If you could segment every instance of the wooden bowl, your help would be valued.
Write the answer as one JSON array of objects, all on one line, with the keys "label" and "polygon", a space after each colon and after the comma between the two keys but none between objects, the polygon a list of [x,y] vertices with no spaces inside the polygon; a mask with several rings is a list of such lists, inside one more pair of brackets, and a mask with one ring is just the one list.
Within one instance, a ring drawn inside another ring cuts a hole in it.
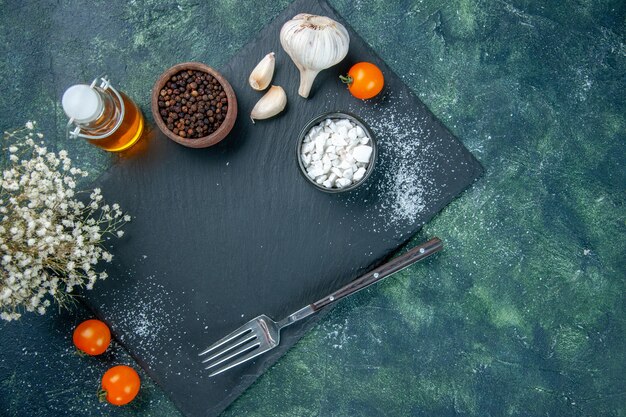
[{"label": "wooden bowl", "polygon": [[[226,79],[218,72],[212,68],[204,64],[197,62],[188,62],[175,65],[167,70],[159,77],[154,86],[152,91],[151,108],[154,119],[160,131],[172,140],[184,146],[192,148],[205,148],[216,144],[224,139],[233,128],[237,115],[237,102],[235,93],[232,87]],[[160,113],[158,105],[159,94],[161,90],[173,75],[186,70],[193,70],[205,72],[213,76],[221,85],[228,101],[228,110],[225,118],[217,130],[207,136],[193,139],[189,138],[184,138],[174,133],[168,129]]]}]

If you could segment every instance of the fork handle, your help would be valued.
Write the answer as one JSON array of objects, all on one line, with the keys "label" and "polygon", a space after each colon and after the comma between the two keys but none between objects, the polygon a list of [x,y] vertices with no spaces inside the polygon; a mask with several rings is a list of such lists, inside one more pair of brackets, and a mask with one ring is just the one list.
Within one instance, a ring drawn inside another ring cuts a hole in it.
[{"label": "fork handle", "polygon": [[317,311],[325,306],[337,301],[385,278],[439,251],[443,248],[443,243],[439,238],[435,237],[428,241],[391,260],[383,265],[353,281],[329,295],[310,305],[313,311]]}]

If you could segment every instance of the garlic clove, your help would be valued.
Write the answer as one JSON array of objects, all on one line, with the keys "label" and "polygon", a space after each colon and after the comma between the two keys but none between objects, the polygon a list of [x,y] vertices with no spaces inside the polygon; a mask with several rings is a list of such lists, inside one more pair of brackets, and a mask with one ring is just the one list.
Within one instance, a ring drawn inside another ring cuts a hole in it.
[{"label": "garlic clove", "polygon": [[287,103],[287,97],[283,88],[279,86],[272,86],[265,94],[255,105],[251,112],[250,116],[253,123],[257,120],[267,119],[280,113],[285,107]]},{"label": "garlic clove", "polygon": [[256,66],[251,73],[249,77],[249,84],[254,90],[261,91],[268,87],[272,79],[275,67],[275,55],[273,51],[264,57]]}]

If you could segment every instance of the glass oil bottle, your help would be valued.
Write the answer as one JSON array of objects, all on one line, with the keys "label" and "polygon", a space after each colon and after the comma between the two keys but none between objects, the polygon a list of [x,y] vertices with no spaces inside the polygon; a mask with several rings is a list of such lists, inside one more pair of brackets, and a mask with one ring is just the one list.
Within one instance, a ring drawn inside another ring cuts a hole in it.
[{"label": "glass oil bottle", "polygon": [[140,138],[144,128],[144,121],[143,116],[139,108],[128,96],[112,87],[108,79],[104,77],[96,78],[90,85],[82,84],[73,85],[66,90],[62,99],[62,106],[69,119],[67,129],[69,138],[81,138],[85,139],[94,145],[111,152],[117,152],[125,150],[134,145]]}]

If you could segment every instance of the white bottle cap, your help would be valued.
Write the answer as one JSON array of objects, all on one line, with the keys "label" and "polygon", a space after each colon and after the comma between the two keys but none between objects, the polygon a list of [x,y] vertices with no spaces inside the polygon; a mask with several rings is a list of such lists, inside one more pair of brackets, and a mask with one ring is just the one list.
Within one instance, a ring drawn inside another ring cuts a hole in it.
[{"label": "white bottle cap", "polygon": [[83,84],[79,84],[70,87],[66,90],[62,98],[62,106],[67,116],[78,123],[88,123],[98,118],[102,112],[103,108],[103,103],[101,98],[97,92],[88,85]]}]

